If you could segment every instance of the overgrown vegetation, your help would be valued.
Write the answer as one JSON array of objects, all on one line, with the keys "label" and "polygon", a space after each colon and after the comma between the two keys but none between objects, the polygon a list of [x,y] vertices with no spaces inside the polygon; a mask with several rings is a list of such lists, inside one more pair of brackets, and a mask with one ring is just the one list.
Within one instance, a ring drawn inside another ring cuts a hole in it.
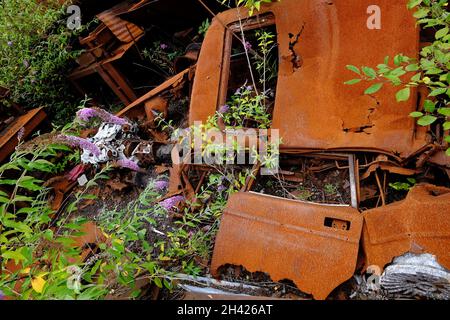
[{"label": "overgrown vegetation", "polygon": [[[21,144],[9,163],[0,167],[0,186],[13,188],[8,192],[0,191],[0,255],[2,259],[2,271],[0,277],[0,287],[3,294],[20,299],[100,299],[109,294],[114,295],[124,291],[132,298],[139,297],[142,288],[136,286],[137,280],[148,279],[147,284],[153,283],[157,286],[172,289],[171,280],[179,273],[198,275],[207,267],[218,222],[228,194],[236,191],[242,186],[238,184],[231,185],[218,174],[211,175],[196,197],[199,202],[206,204],[194,211],[197,205],[193,203],[185,208],[182,219],[172,220],[170,213],[177,209],[170,199],[158,204],[166,190],[156,179],[150,182],[137,199],[121,210],[104,210],[95,218],[100,234],[97,241],[98,253],[92,254],[84,261],[80,258],[87,249],[75,245],[76,239],[87,231],[83,228],[89,220],[77,211],[83,201],[96,199],[96,195],[88,193],[91,189],[97,187],[100,181],[109,179],[110,165],[105,166],[89,180],[87,184],[70,198],[57,213],[50,208],[50,193],[44,182],[46,176],[63,171],[56,166],[63,158],[69,158],[68,164],[69,168],[79,162],[79,153],[63,145],[53,143],[55,135],[51,134],[32,144]],[[20,173],[18,181],[4,177],[12,172]]]},{"label": "overgrown vegetation", "polygon": [[65,12],[66,5],[61,6],[61,1],[54,0],[42,2],[31,0],[3,0],[0,4],[0,85],[11,89],[11,99],[28,109],[45,106],[56,124],[65,124],[68,118],[72,117],[78,102],[76,98],[71,94],[72,90],[66,78],[67,71],[73,66],[72,62],[79,53],[71,48],[72,40],[76,39],[76,32],[68,29],[66,25]]},{"label": "overgrown vegetation", "polygon": [[[207,271],[220,218],[229,195],[240,190],[252,173],[250,168],[211,164],[214,171],[209,174],[192,201],[179,206],[177,197],[165,198],[167,177],[161,175],[151,180],[138,197],[124,208],[103,209],[94,217],[86,217],[80,210],[84,203],[98,199],[92,191],[110,178],[113,167],[111,163],[91,169],[87,183],[82,187],[77,187],[56,211],[52,209],[53,193],[45,181],[80,164],[80,149],[89,142],[80,138],[67,139],[66,143],[75,140],[79,142],[76,149],[61,144],[60,133],[78,136],[81,123],[75,122],[66,125],[61,131],[43,135],[28,143],[20,143],[10,162],[0,167],[0,293],[16,299],[97,299],[124,294],[130,298],[140,298],[151,284],[172,290],[178,274],[199,275]],[[65,89],[64,71],[76,55],[70,48],[70,35],[63,20],[64,10],[51,1],[46,8],[33,1],[7,0],[1,4],[5,10],[0,12],[1,38],[1,60],[8,66],[0,71],[0,77],[11,89],[15,100],[30,107],[45,104],[57,115],[54,121],[65,120],[75,109]],[[263,130],[270,126],[270,115],[265,103],[268,93],[265,88],[260,94],[251,86],[244,85],[231,99],[227,110],[223,109],[207,123],[208,129],[219,128],[219,119],[223,119],[226,125],[234,128],[253,126]],[[274,72],[268,64],[270,52],[274,47],[273,35],[259,32],[258,37],[261,59],[254,60],[263,87],[273,78]],[[144,53],[150,60],[154,59],[169,74],[171,62],[178,51],[156,42],[152,53]],[[76,242],[87,233],[86,227],[93,218],[97,231],[96,241],[83,246]],[[205,152],[221,153],[226,158],[226,149],[205,137]],[[270,1],[238,1],[238,5],[244,5],[251,10],[258,10],[261,3]],[[278,155],[274,152],[257,159],[264,164],[273,164]],[[169,122],[162,122],[163,129],[175,130]],[[206,21],[198,31],[203,34],[210,25]],[[139,285],[139,280],[145,280],[144,286]]]},{"label": "overgrown vegetation", "polygon": [[222,4],[227,6],[230,7],[234,5],[237,7],[245,7],[250,10],[248,11],[251,16],[256,11],[254,10],[259,11],[261,7],[262,4],[266,3],[270,3],[276,0],[217,0],[218,1]]},{"label": "overgrown vegetation", "polygon": [[[448,0],[409,0],[408,9],[416,9],[413,15],[424,30],[431,29],[435,30],[434,40],[431,44],[426,46],[421,50],[419,60],[399,54],[395,56],[392,61],[389,56],[375,68],[364,66],[360,68],[348,64],[348,69],[356,73],[360,77],[346,82],[350,85],[365,81],[375,81],[377,82],[366,89],[365,94],[376,94],[386,83],[400,88],[395,96],[398,102],[407,101],[410,97],[412,87],[424,86],[429,89],[428,99],[424,102],[423,111],[412,112],[410,116],[416,118],[419,126],[427,126],[435,124],[442,126],[445,131],[450,130],[450,31],[450,14],[448,10]],[[446,134],[444,143],[450,143],[450,136]],[[446,152],[450,157],[450,148]]]}]

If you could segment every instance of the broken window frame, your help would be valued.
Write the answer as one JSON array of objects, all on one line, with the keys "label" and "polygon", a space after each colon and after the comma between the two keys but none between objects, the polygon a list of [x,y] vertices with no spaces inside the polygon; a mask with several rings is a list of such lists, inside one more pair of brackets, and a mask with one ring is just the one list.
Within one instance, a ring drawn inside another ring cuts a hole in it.
[{"label": "broken window frame", "polygon": [[[233,37],[236,36],[242,41],[240,33],[241,31],[241,24],[244,32],[274,26],[278,33],[275,13],[269,11],[257,16],[248,19],[244,21],[237,20],[229,24],[226,29],[223,48],[223,52],[222,65],[219,86],[218,99],[216,107],[216,111],[221,106],[226,104],[227,98],[228,87],[230,76],[231,60],[233,45]],[[280,56],[279,48],[277,48],[278,52]],[[276,89],[275,91],[275,100],[276,98]]]},{"label": "broken window frame", "polygon": [[273,195],[269,195],[258,192],[252,190],[254,184],[258,178],[261,169],[260,164],[256,164],[253,169],[254,177],[249,178],[246,184],[245,191],[251,193],[264,196],[282,199],[292,201],[315,204],[324,206],[345,207],[351,207],[359,210],[360,195],[359,176],[359,163],[354,154],[346,153],[312,153],[303,155],[306,158],[314,158],[316,157],[325,159],[336,160],[342,160],[348,162],[348,166],[341,169],[348,169],[349,175],[349,179],[350,203],[342,204],[322,203],[318,203],[310,201],[302,200],[297,200],[289,199],[278,196]]}]

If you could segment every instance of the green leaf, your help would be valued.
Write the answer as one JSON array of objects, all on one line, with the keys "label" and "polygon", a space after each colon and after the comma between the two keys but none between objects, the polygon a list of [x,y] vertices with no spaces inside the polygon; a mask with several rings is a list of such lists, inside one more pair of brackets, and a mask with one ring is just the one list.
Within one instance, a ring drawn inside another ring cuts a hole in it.
[{"label": "green leaf", "polygon": [[358,68],[355,66],[351,65],[347,65],[346,67],[347,69],[356,73],[360,75],[361,73],[359,69],[360,68]]},{"label": "green leaf", "polygon": [[438,113],[439,113],[445,116],[450,116],[450,108],[446,107],[447,108],[440,108],[438,109]]},{"label": "green leaf", "polygon": [[163,285],[160,278],[155,277],[153,280],[156,286],[160,288],[164,287],[163,286]]},{"label": "green leaf", "polygon": [[430,10],[431,9],[425,8],[420,8],[420,9],[416,11],[413,15],[414,17],[418,19],[423,18],[427,16]]},{"label": "green leaf", "polygon": [[17,251],[6,251],[2,253],[2,256],[3,258],[8,260],[11,259],[15,260],[16,264],[20,261],[22,261],[26,259],[24,255],[23,257],[23,254]]},{"label": "green leaf", "polygon": [[29,163],[30,168],[45,172],[52,172],[55,166],[54,164],[46,160],[42,159],[39,159]]},{"label": "green leaf", "polygon": [[432,90],[432,92],[428,95],[431,96],[437,96],[442,94],[446,92],[448,90],[445,88],[439,88]]},{"label": "green leaf", "polygon": [[435,103],[433,101],[429,100],[425,100],[424,105],[424,110],[427,112],[431,113],[435,111]]},{"label": "green leaf", "polygon": [[405,69],[406,71],[410,72],[419,70],[419,65],[417,64],[411,64],[405,67]]},{"label": "green leaf", "polygon": [[367,94],[373,94],[377,92],[382,88],[383,84],[384,83],[377,83],[375,84],[374,84],[368,88],[366,89],[364,93]]},{"label": "green leaf", "polygon": [[444,130],[450,130],[450,121],[448,121],[444,123],[443,126]]},{"label": "green leaf", "polygon": [[422,1],[423,0],[409,0],[408,5],[407,4],[408,9],[411,9],[419,5]]},{"label": "green leaf", "polygon": [[437,120],[437,117],[429,115],[426,115],[422,117],[417,121],[417,123],[422,126],[427,126],[433,123]]},{"label": "green leaf", "polygon": [[21,180],[20,178],[17,185],[28,190],[33,191],[37,191],[42,189],[42,187],[36,184],[38,183],[42,183],[43,181],[30,176],[24,176]]},{"label": "green leaf", "polygon": [[435,38],[438,39],[442,38],[448,34],[449,30],[448,26],[447,28],[446,26],[445,28],[438,30],[435,35]]},{"label": "green leaf", "polygon": [[362,79],[353,79],[351,80],[350,80],[344,83],[344,84],[349,85],[357,84],[358,83],[362,81]]},{"label": "green leaf", "polygon": [[423,116],[424,114],[421,112],[414,112],[410,113],[410,116],[414,118],[418,118]]},{"label": "green leaf", "polygon": [[53,231],[50,229],[48,229],[43,232],[43,237],[47,240],[51,241],[53,238]]},{"label": "green leaf", "polygon": [[362,67],[362,69],[365,75],[366,74],[369,78],[374,79],[376,76],[377,75],[375,70],[369,67]]},{"label": "green leaf", "polygon": [[410,95],[410,88],[408,87],[405,88],[397,92],[396,97],[397,102],[407,101],[409,99]]},{"label": "green leaf", "polygon": [[398,66],[402,63],[403,59],[403,56],[401,55],[396,55],[394,58],[394,63],[397,67]]},{"label": "green leaf", "polygon": [[450,149],[449,147],[446,151],[446,155],[449,156],[450,156]]},{"label": "green leaf", "polygon": [[0,166],[0,172],[2,172],[8,170],[21,170],[16,164],[12,162],[8,162],[8,163],[3,164],[5,165]]},{"label": "green leaf", "polygon": [[32,233],[32,229],[26,224],[22,222],[16,222],[12,220],[8,220],[4,219],[3,222],[4,226],[10,228],[14,229],[14,231],[23,233],[28,234]]},{"label": "green leaf", "polygon": [[435,75],[439,74],[443,72],[443,70],[439,68],[434,67],[429,69],[424,72],[428,75]]},{"label": "green leaf", "polygon": [[10,179],[1,179],[0,182],[0,184],[12,185],[16,185],[17,181],[18,180]]}]

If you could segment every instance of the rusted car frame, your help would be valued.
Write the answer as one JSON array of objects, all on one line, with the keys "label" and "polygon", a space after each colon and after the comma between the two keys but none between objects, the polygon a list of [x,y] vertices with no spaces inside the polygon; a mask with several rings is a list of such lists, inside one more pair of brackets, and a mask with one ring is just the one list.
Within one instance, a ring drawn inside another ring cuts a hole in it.
[{"label": "rusted car frame", "polygon": [[[360,1],[335,2],[287,0],[264,6],[258,14],[273,14],[277,30],[279,47],[279,70],[272,128],[279,129],[283,142],[282,148],[293,151],[344,150],[372,151],[407,157],[426,145],[426,128],[417,127],[408,114],[417,109],[417,95],[414,89],[411,100],[392,106],[392,98],[395,94],[395,88],[385,88],[373,96],[363,95],[363,84],[351,88],[343,83],[351,76],[345,66],[351,62],[357,65],[377,65],[388,55],[393,56],[399,52],[409,56],[417,56],[419,46],[419,35],[413,19],[403,3],[394,3],[385,0],[378,3],[384,14],[383,32],[367,29],[367,5]],[[198,61],[190,111],[190,123],[207,120],[224,102],[224,95],[229,69],[229,44],[232,32],[231,26],[239,24],[240,19],[245,27],[247,11],[240,9],[223,12],[214,19],[204,41]],[[384,51],[377,50],[379,45],[388,41],[391,45]],[[261,19],[260,27],[269,22]],[[298,41],[293,43],[294,36],[299,34]],[[253,22],[248,28],[254,28]]]}]

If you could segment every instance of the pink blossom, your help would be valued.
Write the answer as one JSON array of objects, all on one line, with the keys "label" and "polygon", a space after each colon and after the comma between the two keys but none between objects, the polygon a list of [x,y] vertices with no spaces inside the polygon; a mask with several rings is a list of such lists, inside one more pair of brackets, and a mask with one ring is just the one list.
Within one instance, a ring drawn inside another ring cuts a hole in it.
[{"label": "pink blossom", "polygon": [[224,105],[219,108],[219,113],[224,114],[228,112],[230,108],[228,105]]},{"label": "pink blossom", "polygon": [[166,189],[169,185],[170,184],[166,181],[162,180],[160,181],[156,181],[155,184],[155,188],[158,190],[162,190]]},{"label": "pink blossom", "polygon": [[83,121],[89,121],[89,120],[97,115],[97,113],[94,109],[90,108],[83,108],[76,113],[77,118]]},{"label": "pink blossom", "polygon": [[166,199],[159,203],[163,208],[169,211],[170,210],[175,207],[178,203],[183,201],[186,199],[182,196],[176,196]]},{"label": "pink blossom", "polygon": [[17,134],[17,138],[20,142],[23,138],[25,133],[25,128],[23,127],[21,128],[20,128]]},{"label": "pink blossom", "polygon": [[131,170],[135,171],[139,171],[140,169],[140,168],[137,163],[129,159],[121,159],[123,160],[118,160],[117,163],[120,167],[125,168],[131,169]]},{"label": "pink blossom", "polygon": [[58,135],[56,139],[56,140],[73,147],[78,147],[84,150],[86,150],[90,152],[95,156],[99,156],[100,154],[100,149],[93,143],[86,139],[80,138],[81,137],[62,135]]},{"label": "pink blossom", "polygon": [[127,121],[108,112],[102,109],[96,108],[83,108],[77,112],[77,118],[83,121],[89,121],[91,118],[96,117],[100,118],[102,121],[119,125],[125,125],[129,124]]}]

